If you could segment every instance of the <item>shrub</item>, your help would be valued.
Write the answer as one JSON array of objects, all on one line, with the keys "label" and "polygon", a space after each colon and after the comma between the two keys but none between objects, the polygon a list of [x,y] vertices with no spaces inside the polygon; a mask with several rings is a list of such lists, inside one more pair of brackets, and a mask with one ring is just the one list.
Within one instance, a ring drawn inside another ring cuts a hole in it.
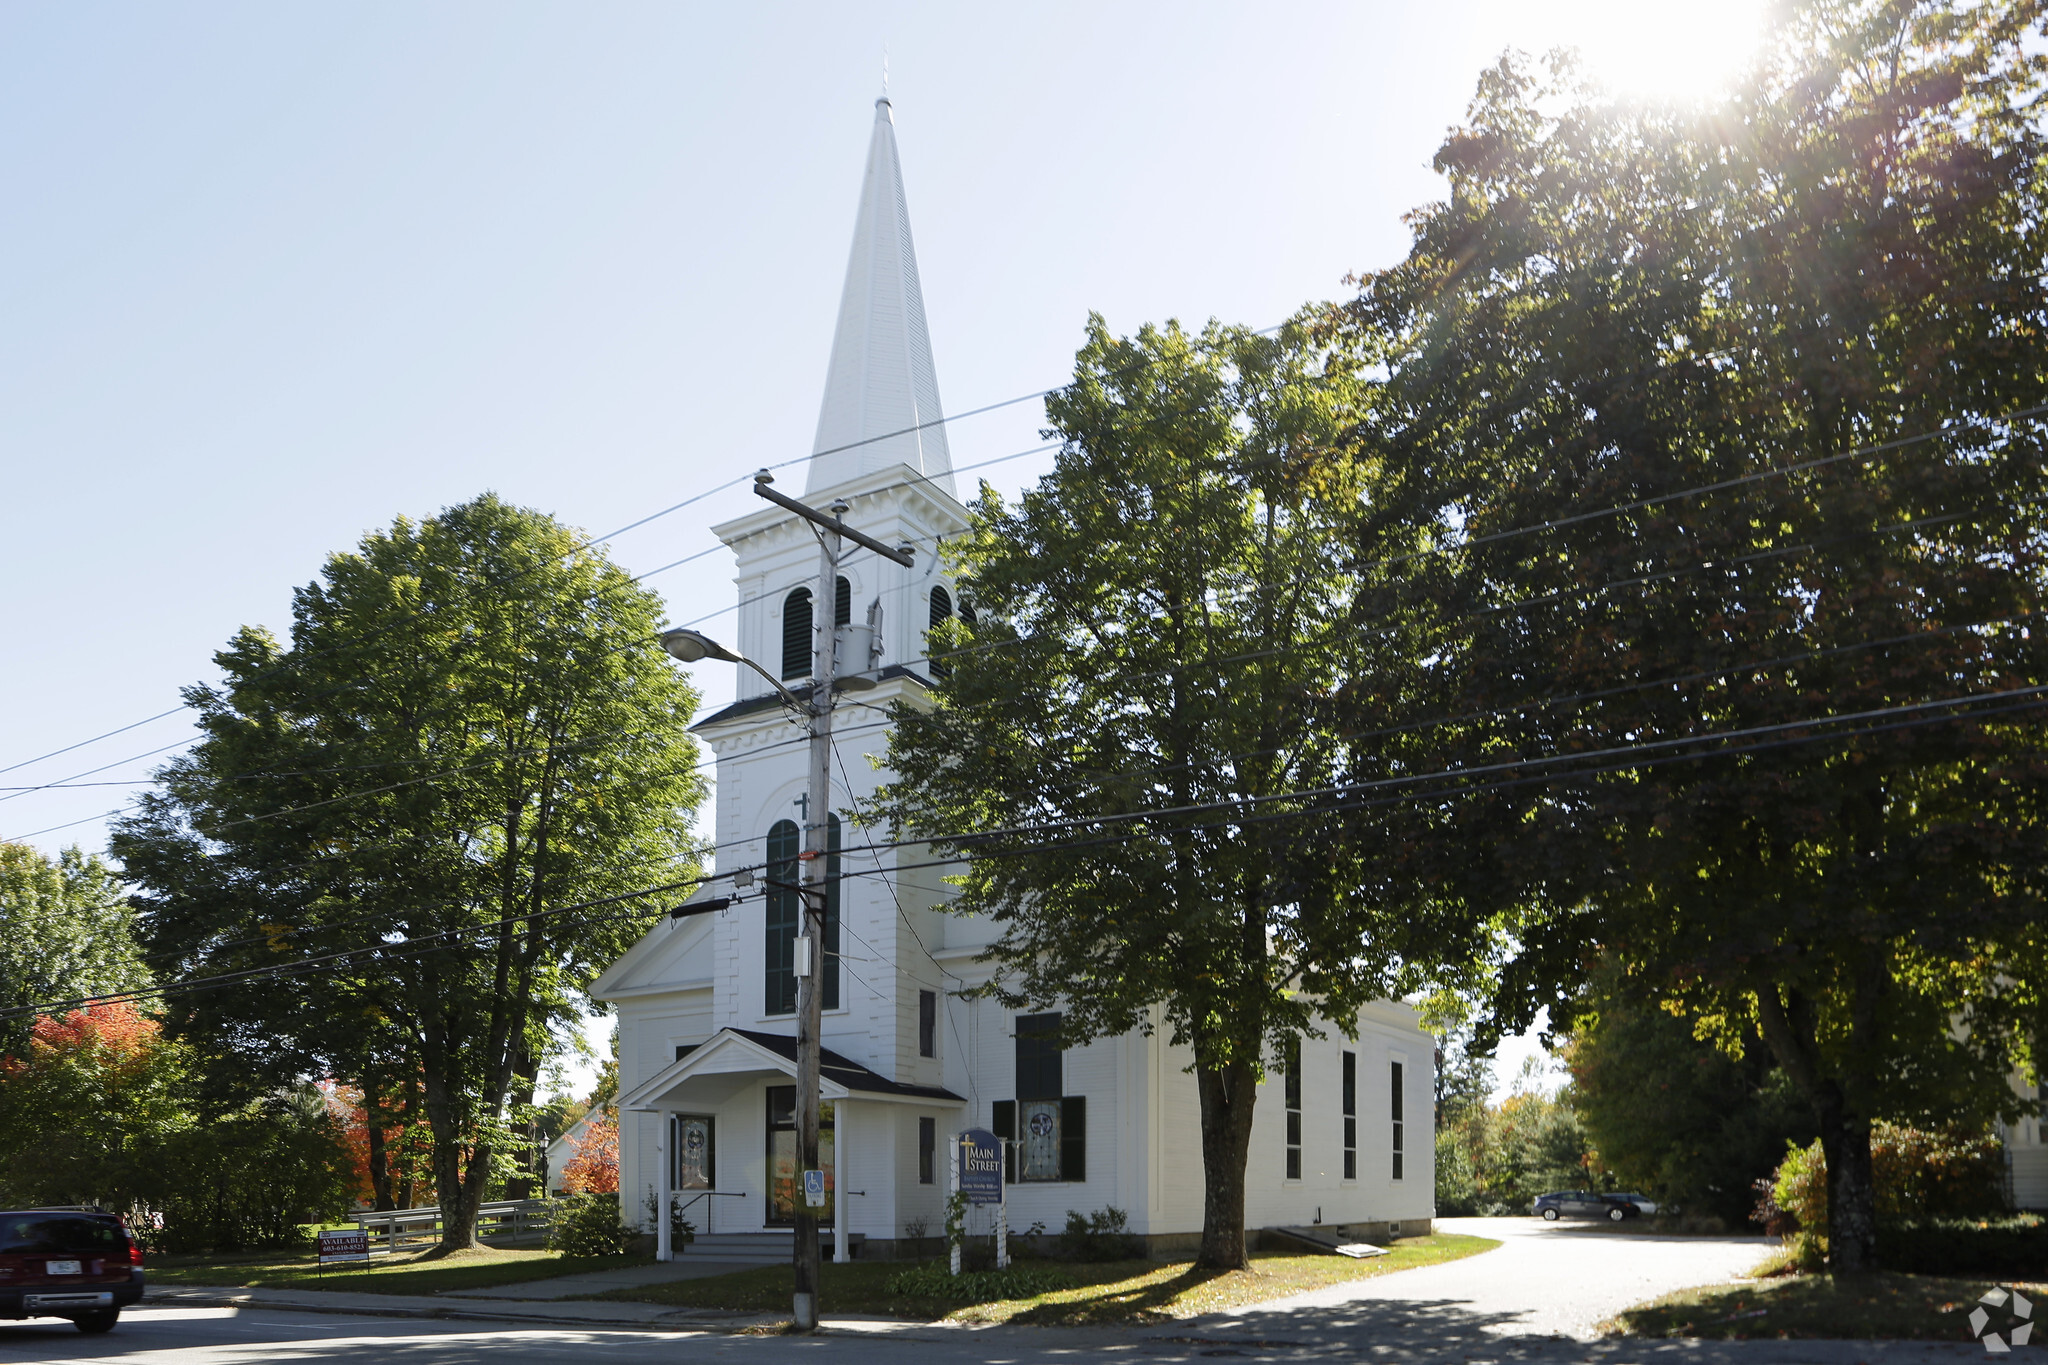
[{"label": "shrub", "polygon": [[631,1231],[622,1225],[617,1194],[576,1194],[553,1200],[546,1247],[573,1256],[614,1256],[623,1254]]},{"label": "shrub", "polygon": [[1056,1239],[1056,1253],[1065,1259],[1095,1262],[1141,1258],[1146,1253],[1142,1240],[1129,1232],[1125,1211],[1112,1207],[1105,1207],[1085,1215],[1072,1209],[1067,1212],[1065,1227]]},{"label": "shrub", "polygon": [[147,1238],[156,1250],[183,1251],[294,1247],[308,1242],[305,1225],[327,1223],[346,1211],[355,1183],[340,1125],[315,1095],[265,1102],[207,1124],[170,1133],[138,1152],[154,1178],[149,1203],[163,1221]]},{"label": "shrub", "polygon": [[2001,1277],[2033,1277],[2048,1274],[2048,1221],[2035,1214],[1983,1220],[1927,1218],[1879,1225],[1878,1236],[1879,1261],[1888,1269],[1909,1273],[1941,1275],[1967,1274]]},{"label": "shrub", "polygon": [[[2003,1151],[1996,1137],[1953,1129],[1924,1130],[1879,1121],[1872,1133],[1873,1172],[1879,1228],[1977,1218],[2003,1211]],[[1786,1236],[1802,1269],[1819,1269],[1825,1262],[1829,1193],[1824,1151],[1818,1141],[1807,1147],[1789,1150],[1757,1212],[1768,1228]],[[1897,1268],[1886,1253],[1880,1237],[1880,1263]]]},{"label": "shrub", "polygon": [[895,1297],[969,1303],[978,1303],[1029,1297],[1075,1287],[1078,1281],[1064,1272],[1047,1268],[988,1270],[952,1276],[944,1265],[932,1264],[898,1272],[887,1281],[887,1292]]}]

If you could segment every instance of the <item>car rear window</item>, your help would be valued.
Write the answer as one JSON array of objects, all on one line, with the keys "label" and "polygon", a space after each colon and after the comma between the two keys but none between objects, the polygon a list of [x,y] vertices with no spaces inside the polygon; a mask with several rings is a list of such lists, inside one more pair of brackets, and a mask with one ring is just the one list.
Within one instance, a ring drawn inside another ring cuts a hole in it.
[{"label": "car rear window", "polygon": [[0,1214],[0,1254],[21,1254],[110,1251],[126,1247],[124,1232],[113,1223],[85,1217],[39,1214]]}]

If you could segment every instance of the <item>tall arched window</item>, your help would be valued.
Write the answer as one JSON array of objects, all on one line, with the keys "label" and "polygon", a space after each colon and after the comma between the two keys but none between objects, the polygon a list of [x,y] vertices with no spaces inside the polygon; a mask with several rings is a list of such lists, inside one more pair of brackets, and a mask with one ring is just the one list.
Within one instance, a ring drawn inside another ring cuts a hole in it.
[{"label": "tall arched window", "polygon": [[[935,631],[953,616],[952,595],[942,586],[935,586],[930,590],[928,630]],[[936,656],[944,651],[944,646],[933,643],[928,637],[927,650],[928,669],[934,677],[945,677],[951,670]]]},{"label": "tall arched window", "polygon": [[[786,885],[767,887],[765,927],[765,1014],[792,1014],[798,1005],[794,944],[801,931],[800,892],[784,888],[800,884],[801,833],[795,821],[781,820],[772,826],[767,839],[766,880]],[[828,818],[826,905],[824,915],[822,984],[824,1009],[839,1007],[840,885],[839,881],[841,832],[837,815]]]},{"label": "tall arched window", "polygon": [[[784,599],[783,615],[781,676],[784,680],[810,677],[813,669],[813,622],[811,608],[811,589],[799,586]],[[851,606],[851,589],[848,579],[841,577],[836,581],[835,625],[850,624]]]},{"label": "tall arched window", "polygon": [[809,677],[812,671],[812,617],[810,588],[796,588],[786,598],[783,606],[782,655],[781,678],[786,679]]}]

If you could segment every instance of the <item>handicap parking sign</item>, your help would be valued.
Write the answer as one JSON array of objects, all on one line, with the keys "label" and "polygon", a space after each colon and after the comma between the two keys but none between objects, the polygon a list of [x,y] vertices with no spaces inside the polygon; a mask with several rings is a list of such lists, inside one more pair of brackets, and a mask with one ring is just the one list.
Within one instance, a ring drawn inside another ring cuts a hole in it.
[{"label": "handicap parking sign", "polygon": [[825,1191],[825,1174],[822,1169],[810,1169],[803,1172],[804,1195],[806,1205],[810,1207],[822,1207],[826,1204]]}]

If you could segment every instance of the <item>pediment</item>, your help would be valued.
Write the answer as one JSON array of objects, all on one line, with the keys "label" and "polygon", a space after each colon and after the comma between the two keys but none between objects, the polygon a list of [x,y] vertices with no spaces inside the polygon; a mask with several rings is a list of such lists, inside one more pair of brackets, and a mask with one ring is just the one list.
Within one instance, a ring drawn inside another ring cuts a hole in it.
[{"label": "pediment", "polygon": [[589,994],[598,999],[616,999],[668,989],[699,989],[712,974],[714,947],[714,915],[701,915],[679,920],[662,919],[593,982]]}]

